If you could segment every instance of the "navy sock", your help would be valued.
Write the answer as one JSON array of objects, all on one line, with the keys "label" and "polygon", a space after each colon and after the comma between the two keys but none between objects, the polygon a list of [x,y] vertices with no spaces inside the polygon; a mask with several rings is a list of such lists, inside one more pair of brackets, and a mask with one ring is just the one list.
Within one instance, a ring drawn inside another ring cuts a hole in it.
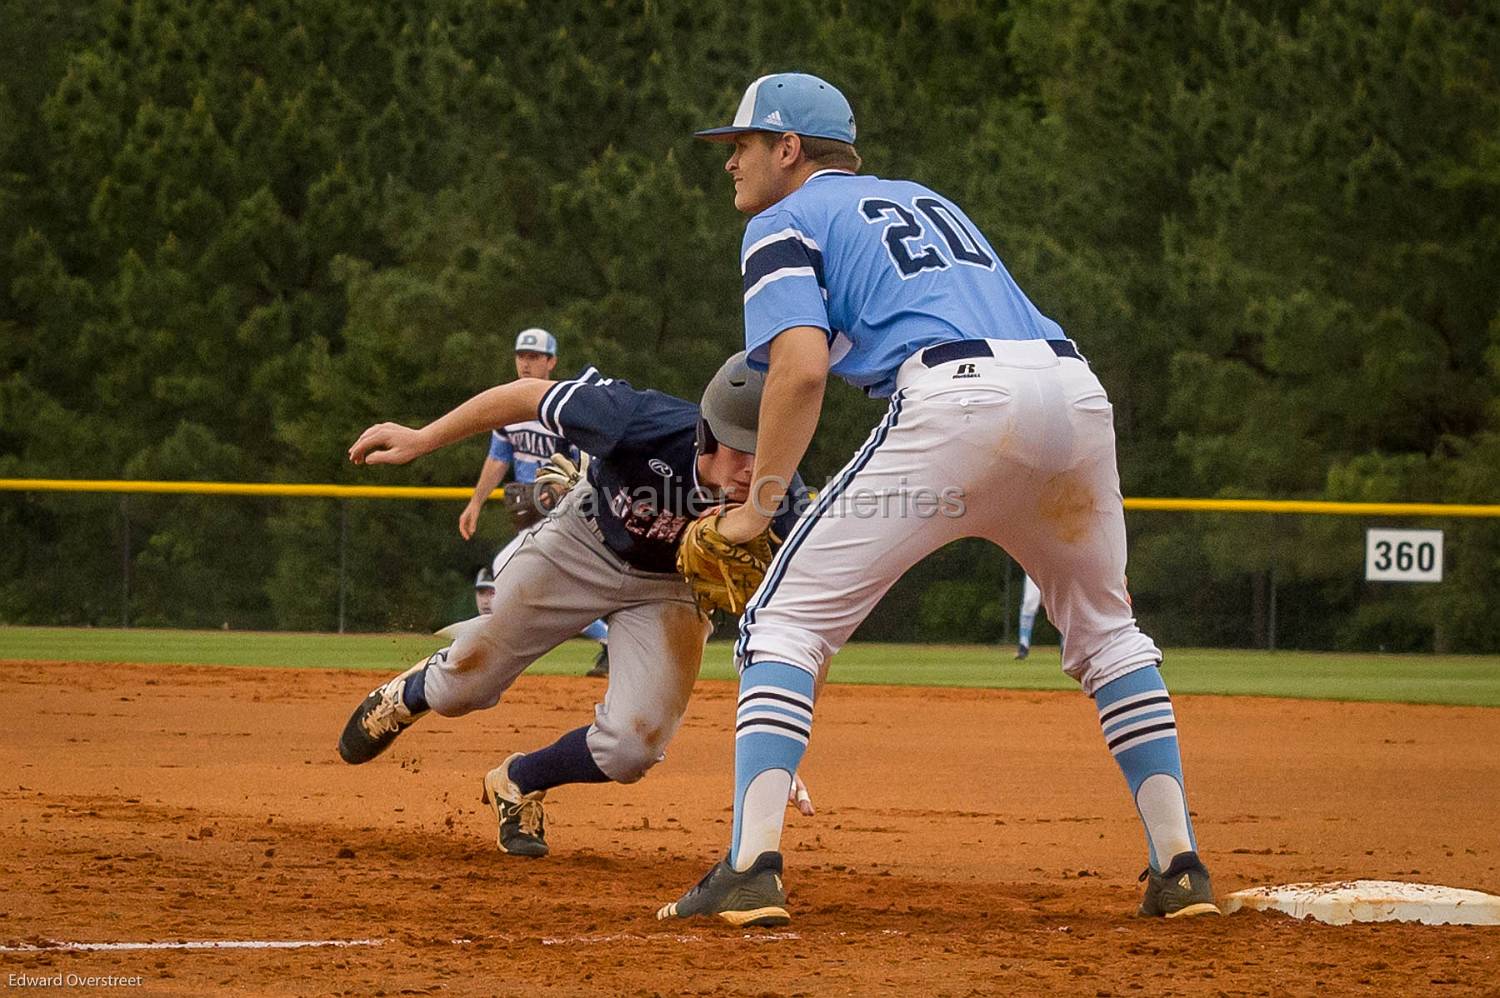
[{"label": "navy sock", "polygon": [[425,697],[425,686],[426,668],[424,667],[406,679],[403,687],[402,696],[403,703],[413,716],[431,709]]},{"label": "navy sock", "polygon": [[598,767],[586,743],[588,725],[568,732],[548,747],[523,755],[512,764],[509,775],[523,795],[565,784],[609,782],[609,777]]}]

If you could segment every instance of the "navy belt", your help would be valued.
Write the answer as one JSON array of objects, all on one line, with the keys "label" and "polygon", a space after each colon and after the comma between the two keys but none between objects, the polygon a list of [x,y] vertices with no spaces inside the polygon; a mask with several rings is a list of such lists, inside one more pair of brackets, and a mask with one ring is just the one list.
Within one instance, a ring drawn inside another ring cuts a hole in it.
[{"label": "navy belt", "polygon": [[[988,342],[980,339],[950,341],[925,349],[920,357],[926,367],[934,367],[957,360],[978,357],[993,357],[994,353]],[[1058,357],[1084,360],[1072,341],[1067,339],[1049,339],[1044,340]]]}]

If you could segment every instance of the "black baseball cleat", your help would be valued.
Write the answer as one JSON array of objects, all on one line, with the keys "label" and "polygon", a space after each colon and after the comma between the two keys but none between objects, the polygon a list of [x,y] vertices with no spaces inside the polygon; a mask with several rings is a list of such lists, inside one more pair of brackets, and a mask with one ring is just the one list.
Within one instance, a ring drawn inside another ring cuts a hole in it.
[{"label": "black baseball cleat", "polygon": [[536,858],[546,856],[550,850],[545,840],[544,790],[523,794],[508,774],[511,764],[525,753],[518,752],[511,755],[499,766],[489,772],[483,780],[482,802],[490,805],[497,817],[497,847],[504,853]]},{"label": "black baseball cleat", "polygon": [[402,700],[406,680],[429,664],[425,661],[414,666],[371,692],[354,711],[346,724],[338,743],[339,754],[346,763],[357,764],[368,762],[383,752],[405,728],[413,723],[428,711],[412,713]]},{"label": "black baseball cleat", "polygon": [[1029,645],[1023,644],[1018,645],[1017,651],[1014,656],[1014,659],[1019,661],[1027,659],[1029,655]]},{"label": "black baseball cleat", "polygon": [[585,673],[586,677],[603,678],[609,678],[609,661],[607,644],[602,644],[590,670]]},{"label": "black baseball cleat", "polygon": [[1147,884],[1138,914],[1153,917],[1177,918],[1209,914],[1222,914],[1215,903],[1209,874],[1196,853],[1189,851],[1177,855],[1161,874],[1145,869],[1139,879]]},{"label": "black baseball cleat", "polygon": [[770,927],[787,925],[790,921],[782,879],[783,861],[781,853],[772,851],[760,854],[750,868],[743,872],[734,871],[727,858],[715,864],[699,882],[676,901],[663,906],[656,914],[659,920],[707,915],[716,916],[738,927]]}]

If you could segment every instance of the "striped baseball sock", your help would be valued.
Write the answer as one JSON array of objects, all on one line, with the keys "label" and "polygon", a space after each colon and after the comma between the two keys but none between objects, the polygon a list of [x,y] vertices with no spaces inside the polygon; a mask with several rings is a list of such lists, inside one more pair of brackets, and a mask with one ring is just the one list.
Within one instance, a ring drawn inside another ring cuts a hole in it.
[{"label": "striped baseball sock", "polygon": [[815,678],[803,669],[777,662],[755,662],[742,669],[736,725],[735,758],[735,801],[731,861],[734,870],[745,871],[762,852],[778,851],[787,800],[793,777],[809,742]]},{"label": "striped baseball sock", "polygon": [[1178,738],[1171,700],[1157,667],[1138,669],[1104,685],[1094,695],[1104,739],[1125,777],[1146,832],[1151,868],[1159,872],[1179,853],[1197,850],[1186,800]]}]

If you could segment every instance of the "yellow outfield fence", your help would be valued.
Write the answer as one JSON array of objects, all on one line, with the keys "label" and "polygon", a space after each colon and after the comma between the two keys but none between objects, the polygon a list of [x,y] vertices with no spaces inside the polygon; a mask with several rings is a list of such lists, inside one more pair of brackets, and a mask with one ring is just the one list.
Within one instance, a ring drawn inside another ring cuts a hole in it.
[{"label": "yellow outfield fence", "polygon": [[1382,503],[1284,500],[1137,498],[1125,498],[1124,509],[1136,511],[1174,511],[1333,515],[1352,516],[1400,516],[1421,517],[1500,518],[1500,504]]},{"label": "yellow outfield fence", "polygon": [[[472,487],[345,486],[329,484],[259,483],[46,479],[0,479],[0,491],[71,492],[337,498],[342,499],[467,500],[473,495]],[[1125,510],[1139,511],[1228,512],[1248,513],[1466,518],[1500,518],[1500,504],[1386,503],[1243,499],[1129,498],[1124,499]]]},{"label": "yellow outfield fence", "polygon": [[[1122,502],[1132,521],[1138,602],[1165,634],[1188,634],[1226,646],[1276,648],[1279,633],[1305,643],[1337,626],[1356,647],[1385,648],[1386,642],[1448,644],[1447,633],[1477,634],[1471,619],[1494,599],[1492,561],[1500,550],[1500,503],[1342,502],[1302,499],[1131,497]],[[62,594],[45,591],[45,601],[27,612],[93,622],[198,618],[164,562],[177,557],[215,560],[190,544],[163,554],[162,545],[182,540],[170,531],[161,536],[158,518],[178,500],[194,499],[192,515],[214,517],[213,507],[268,500],[294,507],[332,502],[337,510],[319,512],[314,528],[283,514],[278,528],[293,535],[305,527],[317,533],[316,555],[299,562],[298,616],[345,631],[352,609],[359,625],[391,626],[360,583],[372,560],[369,517],[399,516],[406,511],[372,505],[371,501],[463,503],[472,499],[472,487],[360,484],[38,478],[0,478],[0,492],[14,495],[0,510],[0,527],[15,527],[14,537],[67,547],[58,537],[29,529],[10,507],[86,506],[92,545],[68,547],[73,559],[89,560],[88,585]],[[924,633],[997,633],[1008,643],[1018,622],[1021,570],[1007,555],[977,556],[960,572],[942,561],[892,598],[908,620],[922,614]],[[424,558],[471,559],[481,539],[460,547],[452,531],[407,526],[401,544],[420,535]],[[1400,578],[1379,562],[1382,543],[1401,571],[1402,546],[1426,576]],[[1389,583],[1444,582],[1467,595],[1436,600],[1431,593]],[[236,606],[224,613],[241,612],[248,626],[264,626],[268,608]],[[1202,582],[1190,586],[1162,565],[1189,564]],[[119,612],[98,584],[117,573]],[[238,526],[271,512],[240,512]],[[1339,616],[1330,623],[1315,608],[1334,607]],[[18,590],[32,584],[21,576],[8,581]],[[271,530],[258,520],[245,530]],[[507,539],[491,528],[489,541]],[[1425,549],[1430,567],[1418,563]]]},{"label": "yellow outfield fence", "polygon": [[180,494],[238,496],[428,500],[467,499],[473,495],[473,487],[414,487],[346,486],[326,484],[201,482],[191,481],[144,481],[45,479],[0,479],[0,491],[76,492],[148,494]]}]

